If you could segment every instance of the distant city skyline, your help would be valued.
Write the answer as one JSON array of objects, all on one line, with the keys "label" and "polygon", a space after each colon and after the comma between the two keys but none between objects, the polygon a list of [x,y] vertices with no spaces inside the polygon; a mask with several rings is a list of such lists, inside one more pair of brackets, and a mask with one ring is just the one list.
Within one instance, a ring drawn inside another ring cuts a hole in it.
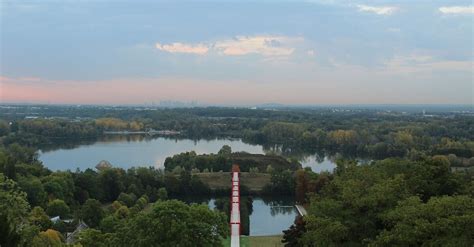
[{"label": "distant city skyline", "polygon": [[332,0],[284,1],[138,1],[1,1],[0,6],[0,103],[103,104],[129,105],[163,101],[196,102],[205,105],[248,105],[274,103],[297,105],[346,104],[474,104],[474,60],[473,33],[474,7],[471,1],[367,1]]}]

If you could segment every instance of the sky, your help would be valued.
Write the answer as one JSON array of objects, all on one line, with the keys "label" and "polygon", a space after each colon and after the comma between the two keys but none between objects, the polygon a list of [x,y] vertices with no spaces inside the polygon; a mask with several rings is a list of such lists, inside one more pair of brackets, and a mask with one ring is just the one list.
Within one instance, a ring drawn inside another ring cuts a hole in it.
[{"label": "sky", "polygon": [[0,0],[0,103],[103,104],[147,104],[168,100],[217,105],[246,105],[267,103],[302,104],[474,104],[474,19],[474,6],[472,1],[453,0],[445,1],[412,0],[396,1],[337,0],[211,1],[131,1],[14,0]]}]

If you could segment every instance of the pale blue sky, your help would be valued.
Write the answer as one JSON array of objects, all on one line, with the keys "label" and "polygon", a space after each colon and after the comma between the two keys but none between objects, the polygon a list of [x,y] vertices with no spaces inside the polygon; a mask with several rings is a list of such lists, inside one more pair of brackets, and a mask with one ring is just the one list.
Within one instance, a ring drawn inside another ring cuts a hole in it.
[{"label": "pale blue sky", "polygon": [[141,103],[164,100],[193,100],[213,104],[247,104],[271,102],[294,104],[351,103],[473,103],[473,1],[338,1],[324,0],[302,1],[23,1],[1,1],[0,7],[1,21],[0,100],[6,102],[97,103]]}]

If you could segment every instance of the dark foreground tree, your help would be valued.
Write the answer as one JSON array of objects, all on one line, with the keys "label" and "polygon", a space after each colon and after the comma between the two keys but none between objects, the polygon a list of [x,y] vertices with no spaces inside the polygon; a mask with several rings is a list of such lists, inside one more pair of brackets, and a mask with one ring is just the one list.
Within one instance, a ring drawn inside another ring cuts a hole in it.
[{"label": "dark foreground tree", "polygon": [[305,223],[302,216],[297,216],[295,220],[293,226],[292,224],[288,230],[284,230],[283,233],[284,233],[282,243],[284,243],[286,247],[296,247],[300,246],[300,244],[298,240],[303,234],[306,230],[305,227]]},{"label": "dark foreground tree", "polygon": [[82,207],[80,213],[82,219],[91,227],[98,227],[102,219],[105,215],[105,213],[100,202],[98,200],[92,199],[88,199]]},{"label": "dark foreground tree", "polygon": [[187,205],[184,203],[176,200],[156,202],[151,212],[142,212],[127,220],[122,224],[114,235],[113,244],[115,246],[180,246],[184,247],[189,246],[221,246],[222,238],[226,237],[228,233],[228,225],[225,215],[216,211],[212,211],[205,205]]},{"label": "dark foreground tree", "polygon": [[29,240],[31,228],[27,219],[29,207],[25,193],[20,191],[16,183],[12,180],[7,178],[0,172],[0,246],[24,246]]},{"label": "dark foreground tree", "polygon": [[474,199],[467,196],[457,196],[451,197],[447,196],[441,197],[433,197],[427,203],[423,203],[417,196],[409,198],[401,203],[394,209],[385,214],[383,218],[386,220],[388,229],[382,232],[371,245],[376,246],[419,246],[423,245],[430,246],[474,246]]}]

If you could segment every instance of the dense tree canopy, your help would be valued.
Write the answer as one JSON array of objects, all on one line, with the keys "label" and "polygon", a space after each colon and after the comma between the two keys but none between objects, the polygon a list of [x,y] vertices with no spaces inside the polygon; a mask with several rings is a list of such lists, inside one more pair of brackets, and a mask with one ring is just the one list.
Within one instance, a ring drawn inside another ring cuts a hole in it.
[{"label": "dense tree canopy", "polygon": [[467,196],[452,196],[432,197],[425,203],[419,198],[415,196],[402,201],[393,209],[381,216],[387,227],[375,240],[371,245],[376,246],[386,245],[409,246],[417,246],[421,245],[434,246],[472,246],[474,243],[474,198]]},{"label": "dense tree canopy", "polygon": [[[443,246],[449,244],[453,246],[470,246],[474,241],[471,226],[474,219],[472,211],[473,207],[471,177],[465,174],[452,173],[449,168],[449,162],[443,155],[418,161],[411,161],[399,159],[391,159],[375,162],[370,165],[359,165],[349,162],[343,162],[339,163],[334,175],[327,177],[319,190],[314,187],[310,187],[304,191],[311,200],[308,210],[309,215],[304,217],[306,231],[299,239],[299,244],[311,246],[361,246],[366,245],[383,246],[387,245],[406,246],[417,246],[422,243],[438,246]],[[309,179],[306,183],[320,180],[323,176],[319,175]],[[295,242],[289,236],[288,242]],[[304,173],[296,177],[303,177]]]},{"label": "dense tree canopy", "polygon": [[1,172],[0,175],[0,246],[22,246],[28,243],[28,237],[29,225],[27,219],[29,209],[29,205],[26,198],[26,193],[22,192],[14,181],[5,177]]},{"label": "dense tree canopy", "polygon": [[222,242],[222,238],[226,237],[228,233],[228,224],[225,215],[216,211],[211,211],[206,205],[190,205],[174,200],[156,202],[150,211],[144,211],[112,224],[116,224],[114,231],[107,233],[93,229],[82,232],[80,238],[79,242],[88,246],[177,246],[221,246]]}]

